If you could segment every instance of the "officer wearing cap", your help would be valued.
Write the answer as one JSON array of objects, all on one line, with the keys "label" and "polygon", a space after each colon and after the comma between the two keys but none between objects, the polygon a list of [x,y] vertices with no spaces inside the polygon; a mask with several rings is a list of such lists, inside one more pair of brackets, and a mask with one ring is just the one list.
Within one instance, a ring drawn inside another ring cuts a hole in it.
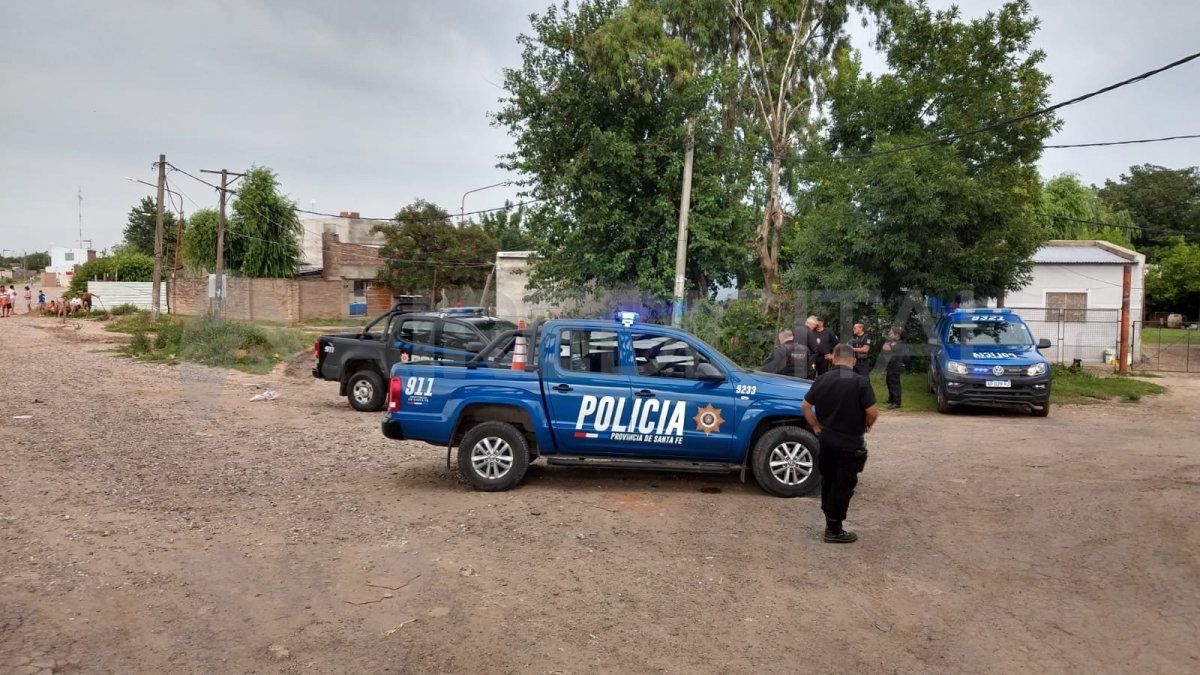
[{"label": "officer wearing cap", "polygon": [[864,469],[867,456],[864,435],[870,431],[878,417],[875,397],[868,379],[854,372],[855,354],[851,346],[843,344],[833,350],[833,368],[816,380],[805,396],[801,407],[807,422],[820,441],[817,463],[821,478],[821,505],[827,521],[823,540],[828,543],[852,543],[858,539],[855,533],[844,530],[843,524],[860,472]]}]

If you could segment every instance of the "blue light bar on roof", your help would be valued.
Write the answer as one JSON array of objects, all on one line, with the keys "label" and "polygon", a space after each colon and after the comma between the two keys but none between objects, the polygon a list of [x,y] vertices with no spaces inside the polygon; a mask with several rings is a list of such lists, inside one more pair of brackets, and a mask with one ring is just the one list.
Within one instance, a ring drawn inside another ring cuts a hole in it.
[{"label": "blue light bar on roof", "polygon": [[630,327],[640,319],[638,312],[628,311],[618,311],[615,316],[616,320],[626,327]]},{"label": "blue light bar on roof", "polygon": [[975,308],[971,313],[978,314],[1008,314],[1012,312],[1009,308]]},{"label": "blue light bar on roof", "polygon": [[482,307],[460,307],[456,308],[449,308],[441,311],[441,313],[448,316],[457,315],[481,315],[486,312],[486,308]]}]

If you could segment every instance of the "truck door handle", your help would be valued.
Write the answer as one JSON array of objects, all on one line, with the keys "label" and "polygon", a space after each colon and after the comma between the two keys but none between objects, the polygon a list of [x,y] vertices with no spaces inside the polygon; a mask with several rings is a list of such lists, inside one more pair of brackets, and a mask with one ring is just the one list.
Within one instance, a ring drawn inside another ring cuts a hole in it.
[{"label": "truck door handle", "polygon": [[655,393],[648,389],[642,389],[635,392],[635,396],[643,398],[650,398],[655,397]]},{"label": "truck door handle", "polygon": [[564,384],[559,384],[552,388],[556,391],[564,393],[572,391],[574,389],[570,385]]}]

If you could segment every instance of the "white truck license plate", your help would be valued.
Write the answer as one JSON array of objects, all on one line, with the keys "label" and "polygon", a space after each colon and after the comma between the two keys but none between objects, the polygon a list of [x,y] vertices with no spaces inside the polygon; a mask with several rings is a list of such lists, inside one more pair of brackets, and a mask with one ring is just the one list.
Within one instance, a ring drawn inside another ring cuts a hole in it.
[{"label": "white truck license plate", "polygon": [[986,387],[991,388],[1011,388],[1011,380],[986,380]]}]

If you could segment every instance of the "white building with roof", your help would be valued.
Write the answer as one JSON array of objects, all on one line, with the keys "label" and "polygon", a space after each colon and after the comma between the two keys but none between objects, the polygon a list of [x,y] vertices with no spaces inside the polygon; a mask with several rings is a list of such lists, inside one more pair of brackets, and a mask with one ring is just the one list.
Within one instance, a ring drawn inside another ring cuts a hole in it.
[{"label": "white building with roof", "polygon": [[1051,240],[1034,253],[1032,274],[1029,284],[1005,297],[1003,304],[1026,319],[1037,338],[1048,337],[1055,345],[1047,355],[1051,360],[1069,363],[1077,357],[1085,363],[1103,362],[1105,350],[1118,349],[1124,268],[1131,268],[1130,315],[1131,354],[1136,362],[1140,341],[1139,328],[1143,316],[1145,263],[1145,255],[1103,240]]}]

